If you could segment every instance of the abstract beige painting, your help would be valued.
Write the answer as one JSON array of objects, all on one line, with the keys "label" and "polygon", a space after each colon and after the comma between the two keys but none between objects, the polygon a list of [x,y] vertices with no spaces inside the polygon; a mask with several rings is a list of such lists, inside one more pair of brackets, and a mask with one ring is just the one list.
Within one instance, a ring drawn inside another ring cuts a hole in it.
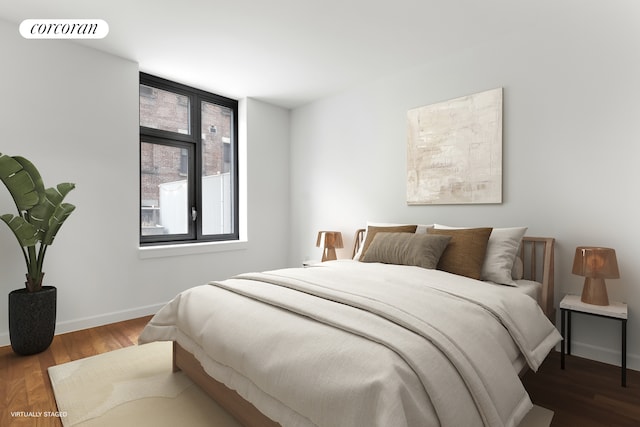
[{"label": "abstract beige painting", "polygon": [[483,92],[413,109],[408,111],[407,178],[407,204],[412,205],[435,204],[485,204],[502,202],[502,87]]}]

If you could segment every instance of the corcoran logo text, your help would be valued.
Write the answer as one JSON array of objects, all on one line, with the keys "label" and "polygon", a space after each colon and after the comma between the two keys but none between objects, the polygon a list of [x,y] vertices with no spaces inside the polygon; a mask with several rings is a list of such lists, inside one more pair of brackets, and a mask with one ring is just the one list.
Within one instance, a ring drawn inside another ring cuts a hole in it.
[{"label": "corcoran logo text", "polygon": [[98,19],[25,19],[20,25],[19,29],[20,33],[24,38],[31,39],[102,39],[109,33],[109,26],[104,20]]}]

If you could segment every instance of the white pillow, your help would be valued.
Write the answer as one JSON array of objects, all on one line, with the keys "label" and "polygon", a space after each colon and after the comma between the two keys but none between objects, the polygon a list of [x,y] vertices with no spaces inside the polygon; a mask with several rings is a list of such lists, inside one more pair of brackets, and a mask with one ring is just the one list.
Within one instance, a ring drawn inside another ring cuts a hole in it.
[{"label": "white pillow", "polygon": [[523,260],[519,257],[521,256],[516,256],[514,262],[513,267],[511,273],[513,279],[515,280],[519,280],[523,279],[524,273],[524,267]]},{"label": "white pillow", "polygon": [[[493,228],[488,241],[486,253],[482,269],[481,278],[483,280],[505,285],[516,286],[512,276],[512,271],[519,246],[523,236],[526,233],[527,227],[513,227],[511,228]],[[434,228],[445,229],[466,228],[468,227],[451,227],[434,223]]]}]

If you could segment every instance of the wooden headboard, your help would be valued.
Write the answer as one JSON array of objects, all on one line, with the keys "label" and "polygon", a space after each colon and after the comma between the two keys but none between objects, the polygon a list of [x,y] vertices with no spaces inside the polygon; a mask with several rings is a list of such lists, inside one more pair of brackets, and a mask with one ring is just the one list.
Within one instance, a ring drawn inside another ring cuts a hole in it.
[{"label": "wooden headboard", "polygon": [[[520,258],[523,260],[524,272],[523,279],[535,281],[542,284],[542,291],[540,304],[543,311],[550,320],[555,324],[554,287],[554,252],[555,238],[533,237],[525,236],[522,241],[519,253]],[[366,229],[358,229],[355,235],[352,253],[352,259],[364,242]]]},{"label": "wooden headboard", "polygon": [[524,236],[520,248],[520,257],[523,261],[524,269],[524,279],[538,282],[542,284],[542,292],[540,304],[544,312],[554,325],[555,324],[554,281],[554,251],[555,239],[544,237],[534,237]]}]

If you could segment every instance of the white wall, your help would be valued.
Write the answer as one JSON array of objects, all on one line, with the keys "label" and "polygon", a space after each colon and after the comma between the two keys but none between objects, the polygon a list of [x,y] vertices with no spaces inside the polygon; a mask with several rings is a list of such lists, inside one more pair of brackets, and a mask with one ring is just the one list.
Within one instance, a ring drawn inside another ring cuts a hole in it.
[{"label": "white wall", "polygon": [[[0,71],[0,153],[26,156],[38,166],[48,187],[63,181],[75,182],[77,187],[66,199],[78,207],[65,224],[47,255],[45,283],[58,286],[58,333],[152,313],[182,289],[250,270],[260,270],[287,266],[287,240],[281,237],[288,232],[289,208],[288,167],[289,111],[250,99],[241,101],[241,131],[246,157],[243,161],[243,204],[251,210],[244,228],[249,241],[237,250],[157,258],[142,257],[138,248],[139,204],[138,67],[136,63],[65,41],[25,40],[20,37],[16,25],[0,21],[0,50],[3,64]],[[25,266],[17,244],[9,229],[2,224],[0,228],[0,295],[23,286]],[[15,210],[8,192],[0,186],[0,213],[7,213]],[[8,325],[6,313],[0,317],[0,345],[8,344]]]},{"label": "white wall", "polygon": [[[317,229],[338,229],[345,235],[345,246],[351,245],[353,231],[368,220],[459,225],[529,226],[529,235],[556,237],[556,302],[566,293],[580,293],[583,279],[570,273],[574,251],[577,245],[602,245],[616,248],[621,274],[620,280],[608,280],[609,297],[629,303],[629,365],[640,370],[640,265],[637,261],[638,235],[636,224],[640,211],[637,187],[640,183],[640,101],[640,7],[637,2],[616,1],[587,3],[536,22],[534,26],[463,52],[456,52],[413,69],[355,87],[350,90],[295,110],[292,114],[291,171],[293,234],[292,263],[322,256],[314,246]],[[503,178],[503,204],[491,205],[407,206],[405,202],[406,183],[406,110],[498,87],[504,87]],[[620,363],[620,323],[575,315],[573,335],[574,353],[612,363]],[[347,247],[338,256],[349,256]]]}]

